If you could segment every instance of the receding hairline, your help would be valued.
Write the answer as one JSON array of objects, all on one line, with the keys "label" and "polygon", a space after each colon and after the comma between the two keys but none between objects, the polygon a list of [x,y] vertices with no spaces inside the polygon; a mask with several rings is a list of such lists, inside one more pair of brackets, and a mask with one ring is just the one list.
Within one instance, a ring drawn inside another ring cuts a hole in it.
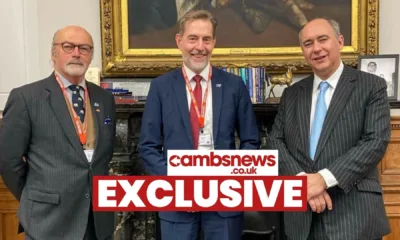
[{"label": "receding hairline", "polygon": [[305,27],[310,23],[314,21],[321,20],[323,20],[327,22],[333,31],[336,37],[338,38],[341,36],[340,27],[339,23],[336,20],[324,17],[319,17],[311,20],[306,24],[303,26],[299,32],[298,36],[300,44],[302,44],[301,37],[302,32]]},{"label": "receding hairline", "polygon": [[93,38],[89,32],[84,28],[79,26],[73,25],[69,26],[67,26],[63,28],[57,30],[53,35],[51,46],[51,55],[53,55],[54,57],[55,51],[55,43],[57,43],[57,39],[60,35],[66,31],[71,30],[73,29],[78,30],[83,32],[88,36],[91,43],[90,44],[92,47],[92,49],[90,53],[90,58],[93,59],[94,53],[94,43]]},{"label": "receding hairline", "polygon": [[63,33],[67,31],[76,30],[84,32],[89,38],[91,43],[91,46],[95,45],[94,44],[93,38],[89,32],[84,28],[79,26],[73,25],[69,26],[67,26],[63,28],[59,29],[54,33],[52,41],[52,45],[57,42],[57,40]]}]

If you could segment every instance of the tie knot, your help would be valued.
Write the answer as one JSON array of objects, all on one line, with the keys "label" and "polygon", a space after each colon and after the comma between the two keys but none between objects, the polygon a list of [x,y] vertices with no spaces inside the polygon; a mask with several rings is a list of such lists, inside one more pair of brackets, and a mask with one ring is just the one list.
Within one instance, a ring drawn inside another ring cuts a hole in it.
[{"label": "tie knot", "polygon": [[329,87],[329,83],[325,82],[327,81],[322,81],[320,84],[320,91],[325,92]]},{"label": "tie knot", "polygon": [[193,79],[196,83],[200,83],[200,82],[202,78],[200,75],[195,75],[193,78]]},{"label": "tie knot", "polygon": [[71,86],[67,87],[73,91],[78,91],[82,88],[83,89],[81,86],[77,85],[69,85]]}]

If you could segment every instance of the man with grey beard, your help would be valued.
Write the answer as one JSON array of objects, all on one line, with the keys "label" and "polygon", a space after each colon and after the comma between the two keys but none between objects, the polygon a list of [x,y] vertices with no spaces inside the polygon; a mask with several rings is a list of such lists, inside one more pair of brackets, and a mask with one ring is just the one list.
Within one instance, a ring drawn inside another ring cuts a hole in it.
[{"label": "man with grey beard", "polygon": [[[167,175],[167,158],[168,150],[180,149],[185,150],[206,150],[211,151],[215,149],[222,150],[235,149],[235,130],[240,138],[240,149],[259,149],[260,143],[259,132],[248,91],[243,81],[240,77],[211,66],[210,60],[216,41],[216,31],[217,21],[208,11],[200,10],[194,10],[185,14],[179,22],[179,31],[176,35],[176,43],[182,54],[183,60],[182,67],[171,71],[153,80],[150,87],[142,120],[139,150],[140,155],[144,162],[148,172],[154,175]],[[162,240],[198,240],[198,231],[204,232],[204,239],[211,240],[240,240],[243,227],[243,212],[233,211],[211,212],[183,212],[164,211],[159,212]]]},{"label": "man with grey beard", "polygon": [[54,70],[47,78],[12,90],[3,113],[3,124],[0,130],[0,173],[6,185],[19,202],[18,216],[20,223],[20,231],[24,230],[26,239],[78,239],[82,240],[111,239],[114,227],[113,212],[93,212],[91,204],[92,188],[92,177],[98,175],[108,175],[108,163],[112,159],[115,131],[115,103],[112,94],[98,86],[85,80],[85,74],[93,56],[93,39],[86,30],[78,26],[69,26],[57,31],[54,35],[51,50],[51,54]]}]

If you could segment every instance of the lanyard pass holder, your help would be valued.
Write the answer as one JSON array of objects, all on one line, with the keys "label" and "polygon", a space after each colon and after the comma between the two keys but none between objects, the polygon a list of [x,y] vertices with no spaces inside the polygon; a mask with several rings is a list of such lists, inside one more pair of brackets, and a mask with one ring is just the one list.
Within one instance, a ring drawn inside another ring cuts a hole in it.
[{"label": "lanyard pass holder", "polygon": [[204,130],[204,116],[200,116],[199,118],[200,132],[203,133],[204,132],[203,128]]}]

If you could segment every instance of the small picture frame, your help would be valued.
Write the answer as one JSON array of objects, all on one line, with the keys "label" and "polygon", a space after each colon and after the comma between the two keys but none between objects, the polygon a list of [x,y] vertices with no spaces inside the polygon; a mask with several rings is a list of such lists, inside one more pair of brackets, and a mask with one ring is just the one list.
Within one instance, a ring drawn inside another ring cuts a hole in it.
[{"label": "small picture frame", "polygon": [[399,54],[388,54],[386,55],[360,55],[358,59],[358,69],[362,71],[370,73],[378,76],[384,78],[387,84],[387,88],[388,96],[389,101],[398,101],[398,78],[399,58]]}]

